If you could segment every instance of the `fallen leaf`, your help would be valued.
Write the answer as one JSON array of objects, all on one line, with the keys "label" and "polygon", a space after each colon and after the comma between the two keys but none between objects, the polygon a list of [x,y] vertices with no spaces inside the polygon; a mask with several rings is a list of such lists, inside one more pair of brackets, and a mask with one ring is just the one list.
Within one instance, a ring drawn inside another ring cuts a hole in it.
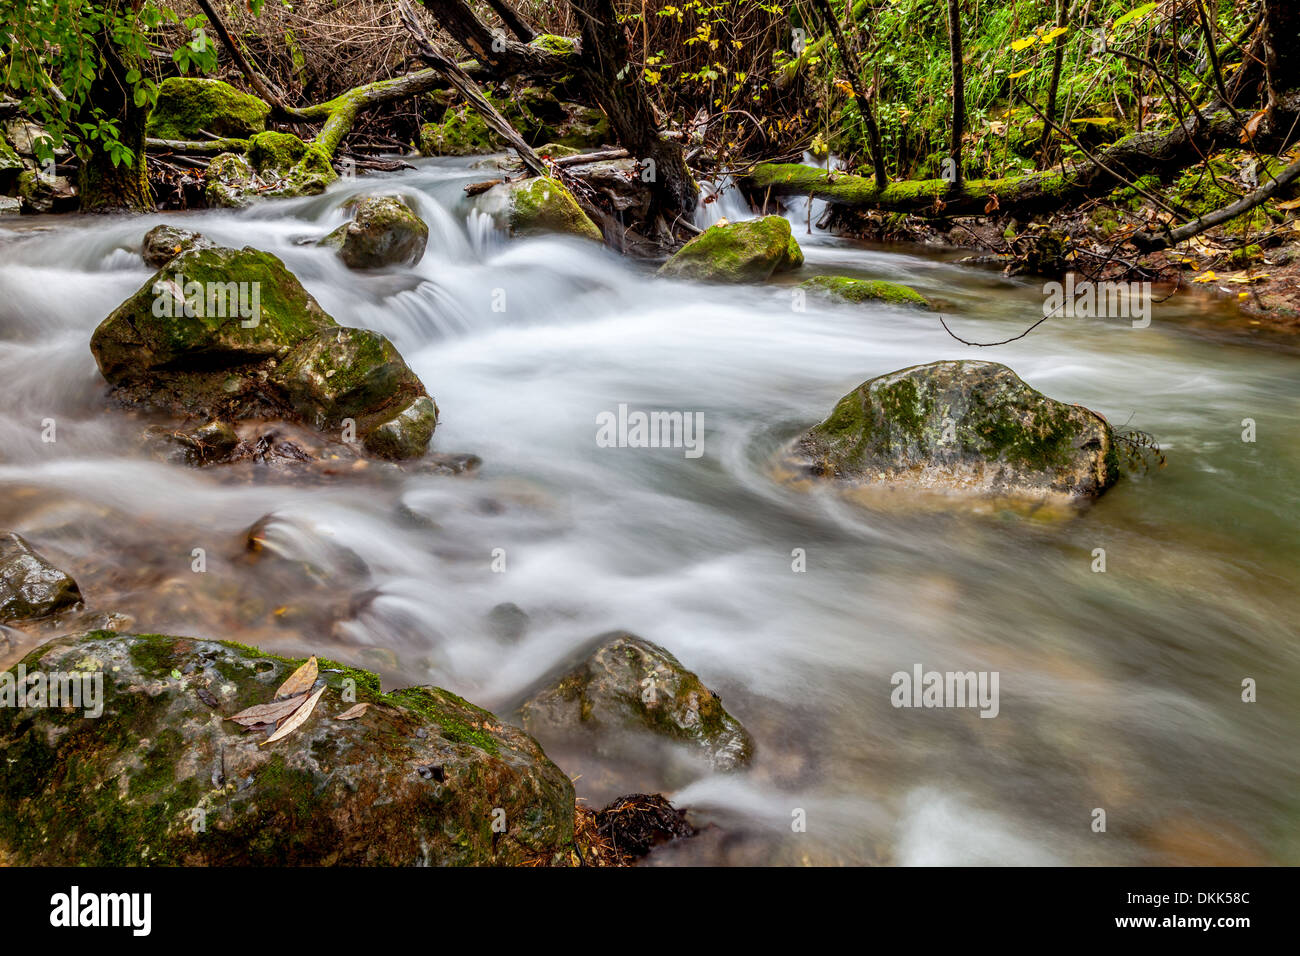
[{"label": "fallen leaf", "polygon": [[1000,207],[999,201],[996,194],[991,194],[990,198],[985,207],[985,213],[989,214],[999,209]]},{"label": "fallen leaf", "polygon": [[305,703],[306,697],[305,693],[299,693],[289,698],[271,703],[252,706],[226,719],[249,726],[261,723],[275,723],[289,716]]},{"label": "fallen leaf", "polygon": [[336,715],[334,719],[339,720],[353,720],[363,715],[369,707],[369,703],[363,702],[355,705],[343,713]]},{"label": "fallen leaf", "polygon": [[1194,277],[1192,281],[1198,283],[1208,283],[1216,281],[1217,278],[1212,269],[1199,276]]},{"label": "fallen leaf", "polygon": [[1288,211],[1296,209],[1300,209],[1300,198],[1296,198],[1285,202],[1277,203],[1276,208],[1284,211]]},{"label": "fallen leaf", "polygon": [[297,695],[310,689],[317,679],[318,673],[318,665],[316,657],[313,655],[301,666],[291,674],[275,693],[275,698]]},{"label": "fallen leaf", "polygon": [[259,745],[265,746],[287,736],[305,722],[315,708],[316,704],[326,688],[322,686],[283,722],[277,731]]},{"label": "fallen leaf", "polygon": [[196,688],[196,694],[201,701],[206,705],[212,708],[217,708],[219,704],[218,700],[211,692],[204,688]]}]

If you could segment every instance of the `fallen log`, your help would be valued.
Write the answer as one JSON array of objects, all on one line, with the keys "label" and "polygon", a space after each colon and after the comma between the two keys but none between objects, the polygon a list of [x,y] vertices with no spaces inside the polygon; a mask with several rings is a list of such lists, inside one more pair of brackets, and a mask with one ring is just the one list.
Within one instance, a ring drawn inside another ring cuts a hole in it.
[{"label": "fallen log", "polygon": [[188,141],[146,138],[146,148],[147,152],[201,155],[214,155],[225,152],[243,152],[247,150],[249,142],[245,139],[233,138],[224,138],[196,141]]}]

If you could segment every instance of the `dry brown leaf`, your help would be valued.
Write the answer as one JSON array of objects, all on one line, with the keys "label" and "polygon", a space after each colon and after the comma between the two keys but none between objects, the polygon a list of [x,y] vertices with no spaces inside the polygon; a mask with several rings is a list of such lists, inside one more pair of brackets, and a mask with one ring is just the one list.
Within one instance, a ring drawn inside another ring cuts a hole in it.
[{"label": "dry brown leaf", "polygon": [[355,705],[343,713],[336,715],[334,719],[339,720],[353,720],[363,715],[369,707],[369,703],[363,702]]},{"label": "dry brown leaf", "polygon": [[293,712],[268,739],[262,742],[259,746],[265,746],[287,736],[299,727],[309,717],[326,687],[322,686],[303,703],[298,709]]},{"label": "dry brown leaf", "polygon": [[277,698],[295,695],[310,690],[318,677],[318,665],[316,657],[313,655],[302,665],[289,676],[276,692],[275,697]]},{"label": "dry brown leaf", "polygon": [[284,700],[250,707],[228,718],[245,726],[250,726],[260,723],[275,723],[287,717],[304,704],[306,699],[306,695],[300,693]]}]

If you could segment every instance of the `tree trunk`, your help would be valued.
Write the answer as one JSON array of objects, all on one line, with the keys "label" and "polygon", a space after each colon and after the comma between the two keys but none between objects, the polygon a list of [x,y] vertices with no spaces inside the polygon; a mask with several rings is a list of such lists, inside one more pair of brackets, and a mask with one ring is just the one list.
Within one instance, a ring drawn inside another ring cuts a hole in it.
[{"label": "tree trunk", "polygon": [[1297,131],[1295,126],[1300,116],[1300,4],[1294,0],[1265,0],[1264,11],[1263,38],[1267,78],[1269,123],[1275,136],[1283,137],[1289,142],[1295,142]]},{"label": "tree trunk", "polygon": [[[1060,76],[1062,71],[1066,36],[1062,35],[1056,38],[1054,43],[1052,72],[1049,81],[1048,96],[1044,115],[1051,121],[1055,121]],[[1047,165],[1051,160],[1049,149],[1052,129],[1049,123],[1045,122],[1039,149],[1042,164]],[[1069,0],[1058,0],[1058,9],[1057,28],[1063,28],[1067,26],[1069,7]]]},{"label": "tree trunk", "polygon": [[953,90],[952,134],[951,138],[952,180],[953,189],[959,191],[963,188],[964,177],[962,167],[962,140],[964,133],[965,110],[962,42],[960,18],[960,0],[948,0],[948,16],[950,35],[951,70]]},{"label": "tree trunk", "polygon": [[570,0],[582,23],[582,52],[578,74],[588,92],[606,114],[617,141],[642,162],[652,160],[652,217],[658,213],[670,221],[681,215],[689,221],[698,201],[698,190],[687,166],[681,144],[661,137],[658,121],[644,85],[640,71],[632,62],[624,28],[617,23],[612,0]]},{"label": "tree trunk", "polygon": [[126,82],[127,67],[123,64],[118,50],[110,37],[103,35],[97,41],[102,65],[90,89],[82,122],[93,122],[91,111],[95,107],[107,117],[116,120],[120,142],[129,149],[130,163],[123,161],[116,165],[98,140],[88,143],[89,155],[83,158],[78,171],[78,196],[82,212],[150,211],[154,208],[148,183],[145,147],[147,108],[134,106],[130,84]]},{"label": "tree trunk", "polygon": [[856,56],[844,37],[828,0],[817,0],[817,7],[833,39],[841,60],[847,70],[854,98],[867,131],[870,156],[877,185],[884,189],[888,181],[878,129],[870,102],[861,88],[861,73]]}]

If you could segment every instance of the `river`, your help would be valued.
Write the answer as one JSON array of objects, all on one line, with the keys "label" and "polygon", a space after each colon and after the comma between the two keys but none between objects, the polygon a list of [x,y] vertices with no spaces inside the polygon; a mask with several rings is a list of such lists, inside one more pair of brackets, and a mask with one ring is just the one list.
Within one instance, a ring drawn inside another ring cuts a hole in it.
[{"label": "river", "polygon": [[[92,609],[131,615],[134,630],[226,638],[378,668],[389,686],[432,681],[508,718],[527,691],[602,632],[624,628],[667,647],[716,691],[757,740],[755,762],[746,772],[701,777],[671,794],[706,830],[652,854],[650,863],[1041,864],[1300,863],[1300,588],[1300,377],[1295,353],[1220,333],[1233,309],[1187,293],[1155,304],[1147,329],[1116,320],[1058,319],[1005,346],[977,350],[954,341],[931,313],[796,300],[789,280],[739,289],[668,281],[606,250],[562,238],[504,239],[464,198],[461,186],[485,176],[467,161],[419,160],[416,170],[339,185],[320,197],[264,203],[252,209],[125,218],[38,217],[0,223],[0,528],[17,531],[77,578]],[[223,245],[252,245],[278,255],[333,317],[389,335],[442,408],[434,449],[482,456],[475,476],[361,474],[321,483],[267,481],[155,462],[137,442],[146,420],[109,407],[87,342],[95,325],[151,275],[136,251],[144,231],[161,220],[196,228]],[[1075,518],[959,507],[944,511],[873,508],[781,482],[773,466],[781,447],[864,379],[911,365],[957,357],[1003,361],[1035,388],[1157,437],[1169,464],[1127,477]],[[955,264],[956,252],[873,247],[806,231],[806,215],[792,212],[811,274],[830,273],[905,282],[938,302],[955,332],[979,341],[1008,338],[1042,315],[1043,283]],[[428,251],[416,268],[350,273],[329,251],[304,244],[344,221],[343,199],[377,189],[401,191],[431,227]],[[891,674],[924,669],[999,672],[999,714],[892,707]],[[598,447],[596,417],[621,405],[703,414],[703,451]],[[592,805],[655,780],[556,758]],[[9,665],[44,635],[0,628],[0,664]],[[529,615],[524,634],[502,634],[488,614],[505,601]],[[271,557],[251,559],[245,531],[268,514],[261,536]],[[730,193],[705,214],[745,215]],[[1258,701],[1242,701],[1244,679],[1256,682]],[[192,571],[194,548],[204,549],[206,572]],[[1245,418],[1255,421],[1256,441],[1241,440]]]}]

